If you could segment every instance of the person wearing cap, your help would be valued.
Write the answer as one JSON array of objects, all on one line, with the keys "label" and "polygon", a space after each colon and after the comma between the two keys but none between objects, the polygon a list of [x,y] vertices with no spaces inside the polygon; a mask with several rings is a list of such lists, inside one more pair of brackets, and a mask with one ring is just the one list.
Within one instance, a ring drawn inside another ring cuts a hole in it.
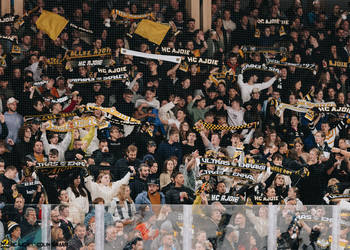
[{"label": "person wearing cap", "polygon": [[[9,221],[7,224],[7,231],[8,233],[2,241],[2,243],[7,243],[8,246],[11,246],[18,245],[19,241],[20,241],[21,231],[19,224],[13,221]],[[5,245],[3,249],[6,249]]]},{"label": "person wearing cap", "polygon": [[218,92],[215,86],[213,84],[207,89],[206,104],[209,105],[215,105],[216,98],[218,97]]},{"label": "person wearing cap", "polygon": [[33,138],[33,141],[37,141],[40,140],[42,133],[40,129],[41,122],[40,118],[34,118],[31,122],[30,124]]},{"label": "person wearing cap", "polygon": [[[161,192],[159,192],[159,181],[156,179],[149,179],[147,182],[148,186],[148,190],[142,192],[138,194],[135,200],[136,208],[140,210],[140,206],[137,205],[149,205],[150,210],[157,214],[159,213],[161,204],[165,204],[165,195]],[[156,206],[151,206],[154,205]]]},{"label": "person wearing cap", "polygon": [[155,152],[156,154],[157,145],[155,141],[151,140],[147,142],[147,151],[143,158],[143,162],[145,162],[147,160],[155,160],[156,157]]},{"label": "person wearing cap", "polygon": [[23,116],[18,113],[17,112],[17,104],[20,102],[13,97],[12,97],[7,100],[7,105],[8,111],[4,113],[5,119],[5,121],[9,132],[5,142],[9,143],[12,147],[17,141],[18,137],[18,132],[21,127],[23,124]]}]

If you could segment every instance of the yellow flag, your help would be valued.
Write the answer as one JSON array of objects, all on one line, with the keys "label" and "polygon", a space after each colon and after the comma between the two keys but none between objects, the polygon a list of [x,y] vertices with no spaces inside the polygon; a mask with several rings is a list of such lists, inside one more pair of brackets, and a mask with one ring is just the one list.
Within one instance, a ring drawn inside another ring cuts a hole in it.
[{"label": "yellow flag", "polygon": [[134,33],[142,37],[155,44],[160,45],[167,33],[170,28],[170,26],[158,23],[145,19],[143,19],[138,25]]},{"label": "yellow flag", "polygon": [[52,12],[43,10],[41,14],[36,23],[37,28],[41,30],[47,34],[52,40],[56,40],[59,35],[68,23],[68,20],[61,16]]}]

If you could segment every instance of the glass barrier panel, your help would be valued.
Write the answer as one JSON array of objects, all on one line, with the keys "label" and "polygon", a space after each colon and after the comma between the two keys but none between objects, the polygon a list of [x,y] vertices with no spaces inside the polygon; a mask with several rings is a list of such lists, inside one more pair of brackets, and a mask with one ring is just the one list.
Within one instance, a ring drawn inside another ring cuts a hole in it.
[{"label": "glass barrier panel", "polygon": [[279,206],[277,213],[277,249],[303,249],[307,247],[317,246],[321,249],[326,249],[331,246],[331,242],[333,221],[333,206],[288,206]]},{"label": "glass barrier panel", "polygon": [[136,246],[143,249],[157,250],[166,248],[175,249],[225,249],[310,249],[306,247],[316,246],[320,249],[345,249],[350,248],[349,240],[350,224],[350,203],[341,202],[340,206],[299,206],[283,205],[265,206],[223,205],[217,201],[209,205],[137,205],[127,202],[122,207],[118,201],[107,206],[101,205],[90,205],[88,209],[82,210],[66,205],[25,205],[18,202],[14,205],[6,205],[2,207],[0,228],[4,226],[4,234],[0,235],[3,249],[25,249],[29,244],[45,250],[56,249],[58,245],[65,249],[69,246],[79,250],[83,243],[91,249],[132,249]]},{"label": "glass barrier panel", "polygon": [[268,227],[268,206],[224,206],[218,202],[208,206],[193,206],[193,232],[192,249],[263,249],[267,247]]},{"label": "glass barrier panel", "polygon": [[122,249],[129,246],[131,250],[133,245],[140,247],[142,245],[144,249],[159,249],[164,244],[168,246],[173,246],[177,249],[182,249],[183,239],[183,229],[184,225],[183,212],[183,206],[169,205],[136,205],[132,203],[125,202],[123,206],[118,202],[112,202],[111,205],[106,207],[105,214],[109,219],[105,227],[104,249]]}]

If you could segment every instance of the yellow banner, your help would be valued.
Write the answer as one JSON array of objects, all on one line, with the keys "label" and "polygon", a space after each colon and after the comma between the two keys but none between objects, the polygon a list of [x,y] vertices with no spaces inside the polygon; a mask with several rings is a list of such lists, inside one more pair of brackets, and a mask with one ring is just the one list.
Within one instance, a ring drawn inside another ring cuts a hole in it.
[{"label": "yellow banner", "polygon": [[57,132],[67,132],[71,131],[75,129],[83,128],[92,127],[98,126],[100,129],[104,128],[108,126],[108,124],[106,121],[100,122],[94,117],[83,117],[85,118],[75,119],[71,120],[60,126],[56,125],[55,126],[51,120],[47,121],[48,127],[46,127],[46,130]]}]

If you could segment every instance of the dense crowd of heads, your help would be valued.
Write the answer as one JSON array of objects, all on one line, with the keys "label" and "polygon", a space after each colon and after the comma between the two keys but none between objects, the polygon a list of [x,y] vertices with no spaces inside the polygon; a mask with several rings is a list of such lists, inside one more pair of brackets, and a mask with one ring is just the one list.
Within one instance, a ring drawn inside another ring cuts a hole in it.
[{"label": "dense crowd of heads", "polygon": [[[52,204],[51,219],[51,239],[56,249],[95,249],[95,204],[105,204],[105,249],[182,249],[183,213],[181,204],[193,205],[193,249],[261,249],[267,246],[268,212],[265,206],[242,209],[238,205],[288,205],[280,210],[278,246],[295,249],[329,243],[331,212],[325,207],[310,208],[304,205],[348,204],[350,183],[350,89],[349,85],[350,45],[349,11],[336,4],[329,11],[317,0],[308,7],[299,0],[292,1],[290,6],[282,8],[279,0],[223,1],[211,0],[211,30],[197,29],[199,20],[193,20],[184,0],[142,1],[95,0],[72,1],[27,0],[25,4],[26,13],[20,26],[10,13],[1,19],[0,56],[0,240],[13,244],[29,244],[35,241],[42,217],[42,204]],[[35,25],[44,9],[66,18],[70,23],[54,41]],[[145,17],[170,26],[159,46],[137,32],[137,26]],[[155,58],[162,54],[180,56],[182,61],[177,64],[162,60],[148,59],[151,53]],[[120,79],[97,81],[103,73],[124,71]],[[349,236],[349,227],[343,222],[340,237],[345,241]],[[132,56],[123,50],[143,52],[142,57]],[[83,62],[88,52],[95,55]],[[34,243],[26,249],[39,249]],[[79,79],[92,81],[78,84]]]}]

